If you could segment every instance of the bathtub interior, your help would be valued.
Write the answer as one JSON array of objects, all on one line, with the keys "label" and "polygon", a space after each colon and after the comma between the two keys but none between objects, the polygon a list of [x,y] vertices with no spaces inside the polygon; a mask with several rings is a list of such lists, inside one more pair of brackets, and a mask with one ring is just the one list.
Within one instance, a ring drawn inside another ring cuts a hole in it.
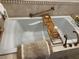
[{"label": "bathtub interior", "polygon": [[[49,37],[47,31],[47,29],[44,25],[43,27],[42,18],[40,17],[34,17],[32,18],[28,17],[17,17],[13,18],[9,18],[8,20],[6,20],[4,25],[5,31],[4,31],[2,40],[0,44],[1,48],[0,46],[0,54],[6,53],[10,53],[18,51],[16,50],[18,49],[14,49],[19,45],[23,44],[27,44],[37,41],[42,40],[46,39],[44,40],[49,40]],[[77,28],[73,20],[70,16],[52,16],[54,17],[50,16],[55,20],[58,20],[59,22],[56,23],[62,24],[61,20],[60,22],[59,19],[60,21],[62,17],[63,21],[65,19],[70,21],[67,22],[71,23],[72,28],[74,25],[75,27],[74,26],[75,29],[73,30],[77,30]],[[60,32],[61,36],[64,36],[61,34]]]},{"label": "bathtub interior", "polygon": [[[36,19],[32,19],[31,17],[31,19],[17,20],[18,24],[20,25],[23,30],[23,35],[22,42],[24,43],[25,42],[27,44],[31,42],[33,42],[37,41],[42,40],[44,35],[43,35],[45,30],[45,32],[47,31],[43,28],[43,24],[41,18],[39,19],[40,18]],[[26,22],[26,20],[27,20],[27,21]]]},{"label": "bathtub interior", "polygon": [[[44,39],[45,39],[45,36],[46,35],[47,38],[48,36],[46,31],[47,30],[43,28],[43,26],[42,21],[40,17],[33,18],[29,18],[28,17],[24,18],[9,18],[9,19],[5,21],[5,26],[4,24],[5,31],[4,31],[2,40],[0,44],[0,53],[16,52],[16,49],[15,48],[19,45],[24,44],[28,44],[32,43],[36,41],[39,41],[40,39],[40,41]],[[44,32],[47,34],[44,35]]]}]

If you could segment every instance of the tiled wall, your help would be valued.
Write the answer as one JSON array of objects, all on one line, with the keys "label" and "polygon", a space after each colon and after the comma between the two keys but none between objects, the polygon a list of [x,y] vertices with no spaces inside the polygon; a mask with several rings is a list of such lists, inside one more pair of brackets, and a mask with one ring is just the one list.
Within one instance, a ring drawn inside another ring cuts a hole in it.
[{"label": "tiled wall", "polygon": [[28,1],[24,2],[25,1],[19,3],[18,1],[17,3],[13,2],[12,3],[8,2],[2,2],[5,7],[6,8],[9,15],[9,16],[13,17],[22,16],[20,17],[25,16],[29,16],[29,13],[34,13],[38,12],[49,9],[53,6],[55,7],[54,13],[53,11],[50,11],[49,14],[52,15],[73,15],[71,16],[75,15],[78,15],[79,13],[79,3],[75,2],[51,2],[39,1],[41,2],[35,1]]},{"label": "tiled wall", "polygon": [[1,0],[4,1],[50,1],[61,2],[79,2],[79,0]]}]

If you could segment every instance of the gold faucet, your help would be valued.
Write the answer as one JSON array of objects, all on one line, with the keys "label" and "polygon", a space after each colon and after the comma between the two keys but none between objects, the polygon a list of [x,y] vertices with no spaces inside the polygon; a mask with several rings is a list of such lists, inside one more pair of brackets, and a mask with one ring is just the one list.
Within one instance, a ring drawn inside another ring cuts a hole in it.
[{"label": "gold faucet", "polygon": [[55,24],[54,26],[54,22],[51,18],[50,15],[47,14],[43,16],[43,23],[47,28],[48,34],[50,38],[58,38],[59,36],[58,32],[57,32]]}]

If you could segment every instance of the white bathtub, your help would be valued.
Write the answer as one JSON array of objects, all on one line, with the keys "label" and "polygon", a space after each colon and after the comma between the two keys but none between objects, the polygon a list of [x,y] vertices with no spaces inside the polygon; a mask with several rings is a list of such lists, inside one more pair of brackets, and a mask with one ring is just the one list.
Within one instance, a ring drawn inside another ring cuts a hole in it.
[{"label": "white bathtub", "polygon": [[[17,51],[16,47],[17,49],[17,46],[23,43],[24,44],[25,43],[26,44],[40,40],[47,39],[49,39],[47,32],[47,31],[46,27],[43,27],[42,20],[42,18],[40,17],[32,17],[34,18],[26,17],[15,17],[13,18],[9,18],[9,19],[5,21],[5,26],[4,24],[5,31],[4,31],[2,40],[0,44],[0,54],[11,53],[16,52]],[[58,18],[56,19],[60,18],[64,18],[68,20],[73,27],[74,25],[74,27],[77,31],[78,33],[78,28],[75,24],[73,20],[70,16],[50,16],[55,19]],[[61,34],[60,32],[61,36],[63,36],[62,32]]]}]

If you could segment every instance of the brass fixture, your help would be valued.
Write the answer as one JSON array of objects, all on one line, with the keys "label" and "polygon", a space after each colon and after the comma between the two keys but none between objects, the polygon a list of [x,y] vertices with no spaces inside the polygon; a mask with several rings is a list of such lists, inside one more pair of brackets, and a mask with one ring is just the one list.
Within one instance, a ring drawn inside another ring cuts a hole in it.
[{"label": "brass fixture", "polygon": [[48,15],[44,15],[43,18],[43,22],[44,26],[47,26],[47,29],[49,37],[54,39],[59,37],[59,35],[56,29],[57,28],[54,24],[53,20],[51,19],[50,15],[46,14]]},{"label": "brass fixture", "polygon": [[79,16],[77,14],[74,19],[78,27],[79,27]]}]

